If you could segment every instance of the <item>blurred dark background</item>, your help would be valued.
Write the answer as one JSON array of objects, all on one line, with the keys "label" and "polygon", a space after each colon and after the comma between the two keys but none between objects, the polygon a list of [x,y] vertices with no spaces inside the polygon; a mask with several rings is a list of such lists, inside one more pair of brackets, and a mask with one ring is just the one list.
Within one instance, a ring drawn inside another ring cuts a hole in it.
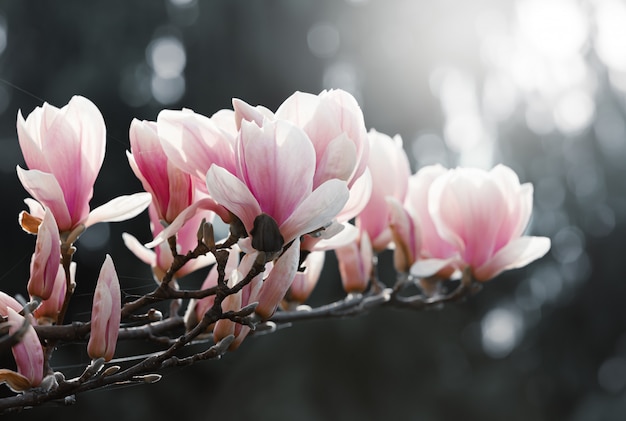
[{"label": "blurred dark background", "polygon": [[[228,107],[233,96],[274,109],[295,90],[317,93],[325,88],[343,88],[355,95],[363,109],[367,126],[391,135],[400,134],[415,170],[426,164],[490,166],[502,162],[516,169],[522,181],[535,184],[535,210],[530,232],[553,238],[550,254],[526,268],[501,275],[468,301],[437,311],[419,313],[382,310],[354,319],[306,322],[270,335],[248,338],[240,349],[220,360],[168,371],[159,384],[86,393],[70,408],[49,405],[19,414],[14,419],[89,418],[94,420],[183,419],[332,420],[372,419],[451,420],[626,420],[626,283],[623,279],[626,229],[626,128],[624,119],[626,83],[626,4],[619,0],[486,0],[467,2],[456,0],[235,0],[83,1],[42,2],[26,0],[0,2],[0,171],[4,201],[0,211],[4,223],[0,281],[5,292],[24,294],[34,238],[22,232],[16,221],[26,195],[15,174],[15,165],[24,165],[15,131],[17,109],[25,115],[46,101],[61,108],[75,93],[88,97],[100,108],[107,125],[107,155],[95,189],[92,207],[141,188],[127,165],[128,128],[132,118],[155,120],[160,109],[186,107],[207,115]],[[113,255],[125,294],[140,294],[153,288],[150,272],[125,249],[119,234],[130,231],[143,241],[149,240],[146,214],[125,223],[95,225],[79,240],[78,287],[71,310],[75,318],[88,318],[93,286],[106,252]],[[76,375],[88,361],[83,345],[66,345],[55,354],[54,366]],[[314,304],[341,297],[333,254],[312,299]],[[381,256],[383,275],[389,273],[390,255]],[[118,355],[131,355],[123,345]]]}]

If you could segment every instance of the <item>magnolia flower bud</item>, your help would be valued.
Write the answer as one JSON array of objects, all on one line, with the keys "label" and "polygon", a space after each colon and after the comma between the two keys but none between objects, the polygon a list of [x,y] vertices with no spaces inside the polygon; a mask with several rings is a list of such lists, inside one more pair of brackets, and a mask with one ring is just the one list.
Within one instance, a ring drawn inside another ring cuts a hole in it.
[{"label": "magnolia flower bud", "polygon": [[60,260],[60,237],[57,225],[51,212],[46,210],[44,217],[38,229],[35,251],[32,256],[30,268],[30,277],[27,288],[31,297],[37,297],[43,300],[47,300],[51,296],[59,268]]},{"label": "magnolia flower bud", "polygon": [[88,354],[92,359],[103,358],[107,361],[111,360],[114,354],[118,337],[121,314],[121,295],[119,282],[112,259],[107,255],[101,269],[95,290],[92,310],[91,327],[91,332],[87,348]]}]

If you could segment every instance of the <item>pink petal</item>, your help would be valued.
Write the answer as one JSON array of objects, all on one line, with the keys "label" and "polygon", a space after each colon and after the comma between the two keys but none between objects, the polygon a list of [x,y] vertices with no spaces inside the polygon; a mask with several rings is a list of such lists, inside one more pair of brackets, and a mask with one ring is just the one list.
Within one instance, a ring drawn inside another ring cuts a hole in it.
[{"label": "pink petal", "polygon": [[165,153],[175,166],[203,181],[210,166],[215,164],[225,168],[232,172],[235,172],[234,155],[234,138],[231,134],[217,126],[211,119],[187,109],[181,111],[167,110],[161,111],[157,118],[158,134]]},{"label": "pink petal", "polygon": [[133,254],[143,262],[151,266],[156,266],[156,253],[153,251],[145,247],[133,236],[127,233],[122,233],[122,237],[125,245]]},{"label": "pink petal", "polygon": [[263,125],[263,119],[274,120],[275,118],[274,114],[268,109],[262,106],[258,106],[254,107],[239,99],[233,98],[232,102],[234,111],[234,117],[237,130],[240,130],[242,121],[255,122],[259,127]]},{"label": "pink petal", "polygon": [[[17,371],[22,375],[28,379],[32,387],[39,385],[43,378],[43,370],[44,358],[42,346],[34,329],[31,324],[26,330],[26,332],[19,343],[13,346],[12,350],[17,367]],[[9,334],[13,334],[21,328],[25,319],[21,316],[12,308],[8,306],[7,311],[8,320],[10,324]]]},{"label": "pink petal", "polygon": [[354,144],[345,133],[342,133],[331,141],[318,159],[317,166],[315,173],[314,184],[315,188],[325,181],[334,178],[346,181],[349,181],[357,161],[356,152],[356,148]]},{"label": "pink petal", "polygon": [[495,251],[495,246],[498,232],[502,224],[506,222],[508,211],[502,192],[485,171],[471,168],[457,168],[436,179],[432,184],[429,195],[429,210],[438,232],[443,239],[456,246],[461,253],[465,262],[475,267],[479,266],[488,260]]},{"label": "pink petal", "polygon": [[308,233],[325,226],[332,221],[348,201],[349,193],[346,182],[336,179],[332,179],[322,184],[309,195],[280,227],[280,231],[283,236],[286,244],[298,236]]},{"label": "pink petal", "polygon": [[285,295],[293,280],[297,271],[300,254],[300,241],[297,237],[286,251],[281,255],[275,263],[268,276],[265,280],[261,289],[258,299],[258,305],[255,312],[263,319],[268,319],[275,311],[278,305]]},{"label": "pink petal", "polygon": [[346,222],[355,217],[362,211],[367,204],[371,195],[372,187],[372,179],[370,171],[366,168],[365,172],[353,183],[349,190],[349,200],[337,216],[337,220],[340,222]]},{"label": "pink petal", "polygon": [[240,219],[249,233],[252,229],[254,220],[262,211],[260,206],[256,199],[244,183],[225,169],[215,165],[209,169],[206,179],[208,192],[215,201],[226,208]]},{"label": "pink petal", "polygon": [[312,183],[315,167],[315,152],[307,136],[301,129],[286,121],[266,121],[261,128],[254,123],[243,121],[240,136],[240,158],[242,173],[239,177],[247,186],[258,202],[262,211],[273,217],[279,225],[283,223],[300,203],[312,191]]},{"label": "pink petal", "polygon": [[20,110],[18,111],[17,124],[17,130],[20,147],[25,161],[28,168],[37,169],[46,172],[50,172],[47,161],[42,151],[41,144],[41,138],[39,132],[41,128],[41,111],[36,110],[41,110],[39,107],[29,115],[25,121]]},{"label": "pink petal", "polygon": [[38,170],[24,170],[17,165],[17,173],[21,183],[28,192],[36,199],[51,210],[54,216],[60,231],[63,232],[71,229],[74,225],[64,199],[63,192],[55,177],[51,174],[45,173]]},{"label": "pink petal", "polygon": [[546,237],[539,237],[525,236],[513,240],[500,250],[487,262],[473,272],[475,278],[480,281],[485,281],[493,278],[503,271],[522,267],[542,257],[549,251],[551,244],[550,239]]},{"label": "pink petal", "polygon": [[92,309],[91,330],[90,336],[87,348],[89,356],[93,359],[102,357],[106,361],[110,361],[113,357],[115,350],[118,336],[121,316],[121,295],[118,277],[111,257],[107,255],[101,269],[95,289]]}]

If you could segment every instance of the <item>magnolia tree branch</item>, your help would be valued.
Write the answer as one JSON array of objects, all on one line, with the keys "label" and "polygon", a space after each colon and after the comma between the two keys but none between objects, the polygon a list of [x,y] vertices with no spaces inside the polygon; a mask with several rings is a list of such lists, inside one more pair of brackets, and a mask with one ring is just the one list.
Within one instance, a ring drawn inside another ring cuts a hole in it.
[{"label": "magnolia tree branch", "polygon": [[[105,365],[103,358],[93,360],[80,376],[69,380],[60,372],[54,372],[52,367],[48,367],[49,373],[38,387],[27,390],[18,395],[0,399],[0,413],[19,410],[48,402],[73,403],[77,394],[90,390],[118,385],[154,383],[162,377],[157,371],[167,367],[189,365],[200,361],[218,358],[226,352],[235,338],[229,335],[216,342],[208,330],[209,326],[223,319],[251,328],[252,332],[263,333],[273,332],[279,327],[306,320],[351,317],[361,315],[377,308],[387,307],[406,308],[417,311],[440,307],[445,303],[461,300],[479,290],[469,271],[465,272],[461,280],[449,291],[430,291],[426,288],[419,288],[418,281],[405,274],[400,274],[392,287],[387,287],[373,275],[368,290],[360,294],[348,294],[344,299],[314,308],[302,304],[293,310],[280,310],[264,321],[254,312],[258,303],[252,303],[236,311],[223,311],[222,304],[226,298],[239,292],[265,269],[266,255],[261,251],[247,274],[232,286],[228,287],[226,269],[230,247],[235,243],[233,235],[220,244],[215,244],[209,225],[203,221],[198,232],[198,242],[194,250],[182,255],[176,251],[176,237],[168,239],[173,258],[172,264],[155,290],[133,301],[123,304],[121,311],[123,324],[119,329],[118,341],[142,340],[152,342],[161,349],[124,368],[117,365]],[[187,262],[211,252],[215,257],[218,276],[216,286],[197,290],[180,290],[174,280],[176,274]],[[58,342],[88,342],[92,322],[73,322],[69,324],[33,326],[46,347],[48,361]],[[173,311],[165,320],[160,311],[150,307],[145,313],[135,314],[141,309],[155,303],[170,300],[174,302],[183,299],[200,299],[214,296],[212,305],[194,326],[186,326],[185,318]],[[189,355],[180,356],[180,351],[201,338],[213,342],[212,346]],[[0,346],[5,350],[18,341],[26,326],[12,335],[6,334],[0,338]],[[69,245],[62,266],[69,268],[74,249]],[[23,313],[28,313],[39,304],[31,302],[24,305]],[[409,289],[416,286],[418,291],[405,296]],[[67,273],[68,287],[71,281],[68,269]]]}]

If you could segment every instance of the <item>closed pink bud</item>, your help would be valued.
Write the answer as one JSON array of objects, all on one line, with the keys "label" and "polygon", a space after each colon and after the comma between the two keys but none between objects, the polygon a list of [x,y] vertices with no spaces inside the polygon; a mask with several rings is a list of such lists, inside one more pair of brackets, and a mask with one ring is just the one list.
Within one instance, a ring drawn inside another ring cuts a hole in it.
[{"label": "closed pink bud", "polygon": [[35,251],[31,259],[30,272],[30,277],[27,288],[31,297],[37,297],[43,300],[48,299],[52,293],[60,262],[60,237],[57,225],[51,212],[46,210],[44,217],[38,229]]},{"label": "closed pink bud", "polygon": [[[12,347],[12,350],[17,367],[17,372],[28,380],[30,387],[36,386],[40,384],[43,378],[43,372],[44,358],[42,346],[36,333],[32,325],[29,325],[18,343]],[[9,334],[13,334],[20,330],[25,322],[25,318],[17,313],[15,310],[9,307],[7,310],[8,322],[10,323]]]},{"label": "closed pink bud", "polygon": [[[34,322],[33,316],[28,316],[29,325],[18,343],[12,347],[12,351],[17,367],[18,372],[7,369],[0,369],[0,383],[6,383],[14,391],[22,391],[38,385],[41,381],[43,376],[43,363],[44,359],[43,352],[39,339],[32,325]],[[9,334],[13,334],[19,331],[24,325],[25,318],[18,314],[22,309],[22,305],[16,300],[5,293],[0,291],[0,315],[6,317],[10,325],[9,330]]]},{"label": "closed pink bud", "polygon": [[287,249],[275,262],[263,284],[259,294],[258,301],[259,303],[256,309],[256,313],[263,319],[267,319],[272,316],[291,285],[297,272],[300,254],[300,241],[297,237]]},{"label": "closed pink bud", "polygon": [[422,241],[420,227],[416,222],[412,215],[394,198],[388,198],[388,204],[390,212],[389,219],[389,224],[395,245],[394,254],[394,266],[397,271],[403,273],[407,273],[414,262],[418,259]]},{"label": "closed pink bud", "polygon": [[345,246],[340,247],[335,250],[338,260],[340,273],[344,290],[348,293],[361,293],[367,288],[372,274],[373,266],[373,252],[371,243],[367,232],[362,232],[360,239]]},{"label": "closed pink bud", "polygon": [[91,327],[91,332],[87,348],[88,354],[92,359],[103,358],[108,362],[112,359],[115,351],[119,330],[121,314],[121,295],[119,282],[112,259],[107,255],[101,269],[95,290],[92,310]]},{"label": "closed pink bud", "polygon": [[325,260],[325,252],[321,251],[315,251],[308,254],[302,265],[305,270],[296,272],[296,274],[283,303],[283,307],[290,308],[304,303],[310,295],[318,282]]}]

